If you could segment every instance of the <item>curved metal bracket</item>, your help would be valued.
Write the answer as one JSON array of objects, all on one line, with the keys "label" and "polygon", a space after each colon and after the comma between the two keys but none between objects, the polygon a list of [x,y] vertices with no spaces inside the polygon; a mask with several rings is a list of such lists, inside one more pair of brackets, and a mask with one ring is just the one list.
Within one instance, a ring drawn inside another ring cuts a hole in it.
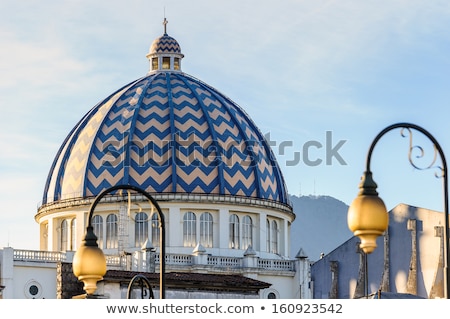
[{"label": "curved metal bracket", "polygon": [[[141,292],[141,299],[154,299],[154,296],[153,291],[151,287],[151,283],[149,281],[145,276],[141,274],[136,274],[131,280],[128,286],[127,293],[127,299],[131,299],[131,295],[132,287],[135,282],[137,282],[140,284]],[[144,284],[146,285],[149,291],[149,298],[144,298],[145,295]]]},{"label": "curved metal bracket", "polygon": [[[448,251],[449,247],[449,221],[448,190],[448,176],[446,159],[443,151],[437,140],[425,129],[417,125],[409,123],[396,123],[385,128],[376,136],[371,145],[367,154],[366,163],[366,172],[371,173],[370,167],[372,154],[376,144],[384,134],[394,129],[401,128],[401,135],[405,138],[404,129],[408,130],[410,138],[410,143],[409,147],[408,160],[413,167],[417,169],[424,169],[437,168],[441,170],[441,175],[435,174],[436,177],[443,177],[444,207],[444,217],[445,221],[444,242],[444,294],[447,299],[450,297],[450,275],[448,266],[450,262]],[[411,130],[416,130],[425,135],[433,144],[435,153],[431,164],[423,168],[422,168],[415,164],[412,158],[412,152],[414,149],[418,149],[420,153],[420,157],[424,157],[424,151],[422,147],[413,145],[412,140],[412,134]],[[442,167],[435,165],[438,153],[442,162]]]},{"label": "curved metal bracket", "polygon": [[142,189],[138,187],[131,185],[118,185],[110,187],[104,190],[99,194],[97,196],[92,204],[91,204],[88,217],[88,228],[91,227],[92,228],[91,220],[96,206],[104,196],[114,191],[119,190],[133,190],[145,196],[153,205],[156,209],[158,214],[160,234],[160,299],[165,299],[165,223],[164,216],[158,203],[149,193]]}]

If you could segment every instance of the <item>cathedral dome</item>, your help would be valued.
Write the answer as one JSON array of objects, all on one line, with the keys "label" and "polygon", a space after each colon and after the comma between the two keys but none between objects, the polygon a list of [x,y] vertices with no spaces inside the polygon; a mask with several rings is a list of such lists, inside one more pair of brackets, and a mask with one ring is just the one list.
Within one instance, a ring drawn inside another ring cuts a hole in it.
[{"label": "cathedral dome", "polygon": [[112,185],[123,184],[134,185],[152,193],[167,193],[212,194],[255,198],[288,204],[288,195],[281,171],[264,136],[243,109],[219,91],[205,83],[181,71],[180,61],[183,57],[178,42],[165,33],[153,42],[147,55],[150,62],[150,71],[147,75],[132,82],[117,90],[93,107],[76,125],[68,135],[56,155],[47,179],[43,196],[43,204],[49,204],[63,199],[93,197]]}]

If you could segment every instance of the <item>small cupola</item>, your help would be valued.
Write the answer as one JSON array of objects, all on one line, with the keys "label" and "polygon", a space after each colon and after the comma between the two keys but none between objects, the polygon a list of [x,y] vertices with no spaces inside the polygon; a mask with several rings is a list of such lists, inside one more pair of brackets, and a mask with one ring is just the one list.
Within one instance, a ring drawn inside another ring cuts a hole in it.
[{"label": "small cupola", "polygon": [[168,21],[165,17],[163,22],[164,28],[164,34],[160,37],[154,40],[150,47],[149,53],[145,56],[149,59],[150,68],[149,73],[153,72],[162,71],[176,71],[181,72],[181,60],[184,56],[181,52],[180,46],[176,40],[167,34],[167,25]]}]

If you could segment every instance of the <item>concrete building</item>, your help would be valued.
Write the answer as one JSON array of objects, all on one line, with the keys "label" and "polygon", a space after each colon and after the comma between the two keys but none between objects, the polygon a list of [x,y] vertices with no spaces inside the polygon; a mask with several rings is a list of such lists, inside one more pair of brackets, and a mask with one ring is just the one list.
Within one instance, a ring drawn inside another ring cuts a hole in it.
[{"label": "concrete building", "polygon": [[316,262],[311,265],[311,277],[313,288],[313,298],[317,299],[326,298],[365,298],[369,296],[383,298],[444,298],[444,276],[443,272],[444,252],[444,228],[445,222],[443,213],[406,205],[401,203],[389,212],[389,226],[384,235],[378,238],[376,250],[367,256],[359,248],[359,238],[353,237]]},{"label": "concrete building", "polygon": [[[163,35],[154,40],[147,55],[150,67],[146,75],[120,88],[91,108],[67,135],[56,155],[45,184],[42,201],[35,216],[40,232],[40,252],[6,248],[0,251],[0,275],[4,298],[65,298],[62,276],[58,271],[66,263],[70,264],[85,232],[90,205],[103,190],[119,184],[136,186],[151,194],[158,202],[165,217],[166,241],[166,272],[214,275],[224,278],[229,275],[251,279],[255,288],[252,297],[265,298],[309,298],[309,262],[306,255],[290,256],[290,227],[295,218],[282,173],[268,144],[256,125],[242,108],[216,89],[194,77],[183,72],[181,67],[184,56],[178,42],[167,34],[166,21]],[[106,277],[100,288],[101,292],[112,298],[123,296],[124,281],[114,291],[111,271],[158,273],[158,262],[148,263],[149,251],[155,251],[153,258],[159,258],[159,231],[157,215],[148,201],[138,194],[117,193],[107,195],[97,206],[92,222],[99,246],[106,255],[110,281]],[[235,289],[232,296],[247,296],[248,291]],[[169,289],[173,292],[181,286],[174,281]],[[220,290],[227,291],[227,282],[223,279]],[[122,273],[124,280],[130,278]]]}]

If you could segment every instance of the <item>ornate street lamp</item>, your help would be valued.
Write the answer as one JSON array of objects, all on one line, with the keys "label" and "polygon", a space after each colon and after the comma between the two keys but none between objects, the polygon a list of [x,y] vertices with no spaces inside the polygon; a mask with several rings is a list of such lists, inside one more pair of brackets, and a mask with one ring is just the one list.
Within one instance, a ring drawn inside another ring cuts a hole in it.
[{"label": "ornate street lamp", "polygon": [[[140,285],[141,293],[141,299],[145,299],[146,292],[148,289],[149,293],[147,299],[154,299],[154,296],[150,281],[143,275],[141,274],[136,274],[131,280],[128,286],[127,293],[127,299],[131,299],[131,293],[133,289],[133,286],[135,282],[139,284]],[[144,285],[147,286],[147,290],[145,290]]]},{"label": "ornate street lamp", "polygon": [[107,189],[98,194],[90,208],[88,218],[88,224],[85,237],[81,245],[75,253],[73,261],[73,273],[79,280],[84,282],[84,289],[88,295],[93,295],[97,288],[97,282],[101,280],[106,272],[106,259],[102,251],[98,246],[97,242],[97,238],[93,230],[92,223],[92,219],[95,208],[102,198],[106,195],[117,190],[133,190],[145,196],[157,210],[160,234],[160,298],[165,300],[165,225],[164,216],[158,203],[149,193],[135,186],[129,185],[117,185]]},{"label": "ornate street lamp", "polygon": [[446,159],[441,147],[435,138],[427,131],[421,127],[414,124],[406,123],[397,123],[387,127],[376,136],[371,145],[368,152],[366,162],[366,170],[363,174],[359,187],[360,191],[349,207],[347,219],[349,229],[357,236],[361,239],[360,247],[367,254],[372,253],[377,246],[376,241],[377,237],[383,234],[387,228],[389,222],[387,209],[384,203],[376,191],[377,185],[372,178],[372,173],[370,169],[370,165],[372,153],[376,144],[383,135],[394,129],[401,128],[402,137],[404,128],[409,131],[410,139],[409,153],[408,158],[410,163],[414,168],[423,169],[415,165],[411,158],[412,149],[417,148],[424,154],[423,149],[419,146],[412,146],[412,134],[411,130],[416,130],[422,133],[432,141],[435,153],[432,163],[425,169],[433,168],[439,153],[442,163],[442,167],[438,167],[441,171],[441,175],[437,177],[443,177],[444,205],[444,217],[445,221],[444,240],[444,292],[445,298],[449,299],[449,281],[450,277],[448,265],[449,265],[449,256],[448,252],[449,242],[448,176]]}]

